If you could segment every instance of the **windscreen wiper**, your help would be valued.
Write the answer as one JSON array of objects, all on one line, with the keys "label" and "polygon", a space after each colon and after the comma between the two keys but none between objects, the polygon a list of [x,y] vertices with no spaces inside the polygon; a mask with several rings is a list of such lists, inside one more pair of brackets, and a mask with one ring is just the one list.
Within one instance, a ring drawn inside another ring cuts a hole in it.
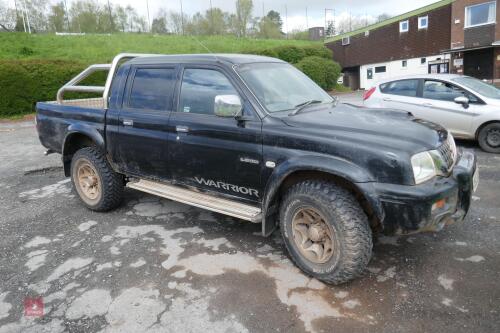
[{"label": "windscreen wiper", "polygon": [[296,109],[288,115],[291,116],[293,116],[299,113],[303,110],[308,106],[312,104],[316,104],[321,103],[323,102],[319,100],[310,100],[299,104],[295,106]]}]

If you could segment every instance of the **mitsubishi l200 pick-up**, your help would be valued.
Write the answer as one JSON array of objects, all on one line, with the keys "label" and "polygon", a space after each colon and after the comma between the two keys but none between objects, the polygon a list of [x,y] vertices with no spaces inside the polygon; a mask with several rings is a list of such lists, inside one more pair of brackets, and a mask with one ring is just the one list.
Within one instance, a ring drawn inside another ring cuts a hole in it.
[{"label": "mitsubishi l200 pick-up", "polygon": [[[120,54],[109,64],[91,66],[60,89],[55,102],[37,102],[37,128],[40,140],[47,151],[61,153],[65,176],[71,177],[73,185],[83,204],[94,211],[108,211],[120,205],[123,191],[127,187],[262,225],[262,233],[268,236],[279,226],[291,259],[306,273],[328,283],[339,284],[355,278],[364,271],[372,255],[372,232],[405,234],[423,231],[437,231],[447,224],[464,218],[469,209],[478,178],[475,154],[458,148],[450,133],[438,125],[415,118],[410,113],[367,109],[339,103],[294,66],[277,59],[259,56],[214,54],[200,55],[152,55]],[[77,84],[97,70],[109,71],[105,86],[83,86]],[[102,93],[100,98],[64,100],[66,91]]]}]

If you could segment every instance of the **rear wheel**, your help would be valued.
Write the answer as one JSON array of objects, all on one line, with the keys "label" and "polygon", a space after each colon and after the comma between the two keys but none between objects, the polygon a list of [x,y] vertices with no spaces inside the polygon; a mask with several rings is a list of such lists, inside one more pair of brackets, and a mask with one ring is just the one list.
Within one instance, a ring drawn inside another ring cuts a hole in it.
[{"label": "rear wheel", "polygon": [[500,153],[500,123],[492,123],[483,127],[480,131],[478,137],[478,141],[480,146],[484,151],[492,153]]},{"label": "rear wheel", "polygon": [[367,217],[358,202],[350,192],[334,184],[327,182],[310,180],[299,183],[291,187],[281,204],[280,213],[280,227],[287,248],[295,264],[308,274],[327,283],[338,284],[344,283],[357,277],[364,271],[371,257],[372,251],[372,236]]},{"label": "rear wheel", "polygon": [[73,155],[71,166],[71,175],[74,188],[82,201],[88,208],[97,211],[108,211],[117,207],[121,202],[123,191],[123,176],[114,172],[105,157],[104,154],[94,147],[87,147],[79,150]]}]

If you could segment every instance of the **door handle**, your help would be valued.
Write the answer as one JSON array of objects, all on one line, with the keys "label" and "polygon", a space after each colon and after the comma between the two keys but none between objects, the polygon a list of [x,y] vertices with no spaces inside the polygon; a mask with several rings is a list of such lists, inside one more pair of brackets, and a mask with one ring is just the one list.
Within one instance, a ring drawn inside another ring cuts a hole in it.
[{"label": "door handle", "polygon": [[122,123],[123,123],[124,126],[133,126],[134,122],[132,121],[134,120],[124,119]]},{"label": "door handle", "polygon": [[433,104],[429,103],[424,103],[421,105],[428,107],[433,107]]},{"label": "door handle", "polygon": [[179,132],[185,133],[189,132],[189,128],[186,126],[176,126],[176,131]]},{"label": "door handle", "polygon": [[383,98],[383,101],[392,101],[392,99],[388,98]]}]

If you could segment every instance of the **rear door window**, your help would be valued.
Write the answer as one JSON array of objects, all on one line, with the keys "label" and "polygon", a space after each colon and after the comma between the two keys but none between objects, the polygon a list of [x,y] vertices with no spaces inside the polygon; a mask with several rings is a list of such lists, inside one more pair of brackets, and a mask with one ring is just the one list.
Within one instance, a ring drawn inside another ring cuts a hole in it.
[{"label": "rear door window", "polygon": [[417,93],[419,80],[417,79],[411,79],[409,80],[404,80],[394,81],[382,84],[380,87],[381,92],[385,94],[399,95],[401,96],[416,97]]},{"label": "rear door window", "polygon": [[130,92],[128,104],[128,108],[139,109],[156,110],[160,111],[172,109],[172,101],[175,82],[175,68],[139,68],[136,69]]}]

